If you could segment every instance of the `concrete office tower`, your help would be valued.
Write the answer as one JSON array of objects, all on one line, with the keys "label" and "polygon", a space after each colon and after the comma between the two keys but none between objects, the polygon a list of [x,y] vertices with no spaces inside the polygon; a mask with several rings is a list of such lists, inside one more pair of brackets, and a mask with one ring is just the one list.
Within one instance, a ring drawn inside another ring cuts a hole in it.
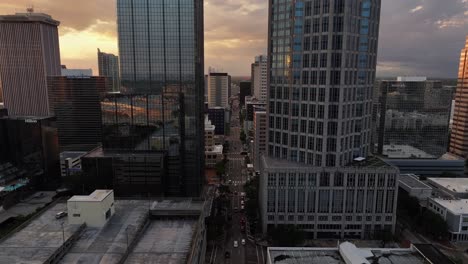
[{"label": "concrete office tower", "polygon": [[45,117],[53,114],[53,107],[49,101],[49,92],[47,88],[47,76],[61,76],[61,70],[58,33],[59,21],[52,19],[48,14],[32,13],[18,13],[14,15],[8,15],[0,16],[0,77],[3,94],[4,103],[10,116],[30,116]]},{"label": "concrete office tower", "polygon": [[374,103],[376,111],[374,124],[376,130],[373,134],[373,142],[377,147],[376,153],[392,159],[438,159],[447,152],[449,133],[449,123],[452,99],[454,92],[451,87],[443,87],[441,81],[430,81],[423,77],[398,77],[397,80],[386,80],[378,81],[374,94],[376,98]]},{"label": "concrete office tower", "polygon": [[[149,118],[158,124],[159,135],[163,137],[162,141],[171,143],[150,147],[149,151],[161,153],[175,152],[168,169],[170,174],[175,176],[170,178],[170,183],[180,190],[172,195],[186,196],[198,196],[202,190],[204,179],[203,175],[204,153],[204,95],[203,88],[204,79],[203,0],[183,1],[164,0],[158,1],[136,0],[117,0],[117,16],[121,81],[121,92],[126,93],[154,95],[163,101],[167,109],[174,107],[171,118],[178,119],[180,123],[168,123],[169,118],[158,114]],[[177,98],[178,101],[167,102],[166,97]],[[129,124],[132,131],[134,122]],[[134,102],[133,106],[137,106],[138,102]],[[168,148],[176,148],[176,152]],[[146,106],[151,109],[152,105]]]},{"label": "concrete office tower", "polygon": [[49,89],[52,95],[52,101],[55,107],[55,113],[57,120],[58,138],[61,151],[89,151],[101,145],[102,137],[101,96],[103,98],[104,93],[109,90],[112,85],[107,77],[54,77],[50,76],[48,80]]},{"label": "concrete office tower", "polygon": [[112,81],[112,91],[119,91],[120,87],[120,83],[119,64],[118,57],[113,54],[103,52],[102,53],[100,49],[98,49],[98,64],[99,76],[109,77]]},{"label": "concrete office tower", "polygon": [[252,115],[254,115],[253,122],[253,164],[256,171],[260,171],[260,159],[261,155],[266,154],[267,138],[267,116],[266,111],[257,111]]},{"label": "concrete office tower", "polygon": [[371,130],[372,91],[375,78],[381,0],[332,0],[327,1],[270,1],[269,32],[269,75],[267,112],[268,118],[268,139],[267,156],[261,160],[260,201],[264,233],[278,225],[293,224],[306,231],[311,238],[324,237],[355,238],[378,237],[383,232],[395,232],[398,169],[376,158],[368,156]]},{"label": "concrete office tower", "polygon": [[229,105],[229,97],[230,83],[231,77],[226,73],[218,73],[210,72],[207,77],[208,101],[209,108],[214,107],[220,107],[227,108]]},{"label": "concrete office tower", "polygon": [[456,89],[455,104],[455,108],[453,121],[451,135],[449,153],[460,158],[465,159],[468,157],[468,101],[465,99],[468,95],[468,35],[467,37],[465,46],[461,52],[458,76],[458,84]]},{"label": "concrete office tower", "polygon": [[260,100],[265,102],[267,99],[267,80],[268,76],[267,71],[267,66],[268,64],[266,55],[260,55],[255,58],[255,63],[252,64],[251,75],[251,79],[253,90],[253,96]]}]

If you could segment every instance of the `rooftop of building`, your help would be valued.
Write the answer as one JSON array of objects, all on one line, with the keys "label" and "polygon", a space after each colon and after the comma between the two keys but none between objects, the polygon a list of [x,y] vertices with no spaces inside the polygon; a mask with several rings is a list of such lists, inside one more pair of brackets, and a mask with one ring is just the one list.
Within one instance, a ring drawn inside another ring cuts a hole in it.
[{"label": "rooftop of building", "polygon": [[98,202],[102,201],[107,197],[113,193],[113,190],[95,190],[94,192],[89,195],[76,195],[72,197],[67,201],[69,202]]},{"label": "rooftop of building", "polygon": [[427,81],[427,77],[423,76],[398,76],[397,79],[397,81],[402,82],[422,82]]},{"label": "rooftop of building", "polygon": [[418,179],[417,175],[413,174],[401,174],[399,178],[399,183],[407,186],[412,189],[427,189],[431,190],[432,188]]},{"label": "rooftop of building", "polygon": [[453,199],[449,198],[445,199],[441,198],[432,198],[432,200],[439,204],[443,207],[455,214],[468,214],[468,199]]},{"label": "rooftop of building", "polygon": [[61,23],[58,21],[53,19],[50,15],[44,13],[40,13],[29,12],[25,13],[19,13],[7,15],[1,15],[0,18],[0,23],[3,22],[40,22],[56,26],[57,26]]},{"label": "rooftop of building", "polygon": [[[59,263],[88,263],[92,264],[105,263],[113,264],[121,263],[125,255],[128,244],[135,243],[135,247],[131,251],[125,263],[168,263],[181,264],[186,262],[189,256],[193,238],[198,226],[198,220],[204,205],[203,201],[180,198],[182,199],[157,201],[152,204],[147,200],[115,200],[115,213],[103,228],[91,227],[85,227],[80,231],[80,225],[69,225],[66,217],[57,220],[55,216],[58,212],[67,211],[67,203],[58,203],[51,206],[21,229],[0,241],[0,263],[21,263],[26,264],[43,263],[58,252],[63,243],[62,230],[67,241],[74,235],[76,240],[72,244]],[[148,210],[151,205],[151,214],[158,211],[170,214],[171,218],[163,217],[149,218]],[[137,234],[139,230],[143,230],[141,236]]]},{"label": "rooftop of building", "polygon": [[420,158],[431,159],[436,158],[436,157],[422,150],[412,146],[408,145],[397,145],[391,144],[393,145],[384,145],[383,148],[383,155],[389,158]]},{"label": "rooftop of building", "polygon": [[[370,156],[366,158],[356,158],[356,160],[343,167],[346,168],[350,167],[357,168],[368,168],[393,169],[397,169],[393,166],[388,163],[377,157],[373,156]],[[277,169],[286,168],[310,168],[311,166],[307,164],[289,161],[281,159],[275,159],[267,156],[263,156],[264,162],[267,164],[268,168],[279,168]]]},{"label": "rooftop of building", "polygon": [[441,186],[451,192],[460,193],[468,193],[468,178],[428,178],[428,182],[436,185]]},{"label": "rooftop of building", "polygon": [[428,260],[439,261],[430,263],[453,264],[450,260],[431,245],[423,246],[424,252],[418,248],[418,245],[414,245],[410,248],[406,249],[398,248],[358,248],[353,244],[349,242],[345,242],[340,244],[338,248],[286,248],[288,247],[279,248],[271,247],[267,249],[267,254],[270,259],[268,263],[283,264],[321,264],[325,263],[332,264],[342,264],[346,263],[359,264],[375,264],[379,263],[386,264],[390,263],[409,264],[425,264]]},{"label": "rooftop of building", "polygon": [[160,263],[181,264],[185,264],[189,255],[193,236],[196,229],[197,220],[192,219],[164,220],[158,220],[152,221],[124,263],[132,264],[149,263]]},{"label": "rooftop of building", "polygon": [[87,154],[87,152],[83,151],[65,151],[60,153],[60,159],[69,159],[67,158],[74,159],[79,158]]}]

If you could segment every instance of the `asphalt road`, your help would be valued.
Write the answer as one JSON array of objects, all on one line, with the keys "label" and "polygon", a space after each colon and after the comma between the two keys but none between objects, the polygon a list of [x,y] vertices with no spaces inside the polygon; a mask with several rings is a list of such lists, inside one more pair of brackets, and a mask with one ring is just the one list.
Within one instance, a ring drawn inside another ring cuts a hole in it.
[{"label": "asphalt road", "polygon": [[[264,255],[260,246],[249,240],[244,232],[241,232],[241,219],[246,217],[241,209],[241,194],[243,191],[243,186],[247,180],[246,171],[245,156],[240,154],[243,150],[243,145],[240,139],[240,130],[239,109],[238,100],[233,100],[230,127],[230,135],[225,139],[229,141],[229,150],[227,154],[228,164],[226,172],[226,180],[231,183],[230,188],[232,193],[231,200],[231,209],[232,221],[230,227],[227,231],[226,239],[223,246],[218,247],[214,263],[250,264],[259,263],[264,263]],[[225,258],[225,251],[230,252],[230,258]],[[241,244],[243,238],[246,242],[245,246]],[[238,246],[234,248],[234,241],[237,241]]]}]

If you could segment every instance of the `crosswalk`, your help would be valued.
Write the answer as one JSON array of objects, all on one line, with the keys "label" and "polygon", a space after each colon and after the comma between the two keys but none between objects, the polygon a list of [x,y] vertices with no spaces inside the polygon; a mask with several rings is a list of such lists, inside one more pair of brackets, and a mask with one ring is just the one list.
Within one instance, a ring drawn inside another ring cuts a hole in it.
[{"label": "crosswalk", "polygon": [[236,181],[232,181],[231,184],[236,185],[243,185],[247,182],[243,181],[235,180]]}]

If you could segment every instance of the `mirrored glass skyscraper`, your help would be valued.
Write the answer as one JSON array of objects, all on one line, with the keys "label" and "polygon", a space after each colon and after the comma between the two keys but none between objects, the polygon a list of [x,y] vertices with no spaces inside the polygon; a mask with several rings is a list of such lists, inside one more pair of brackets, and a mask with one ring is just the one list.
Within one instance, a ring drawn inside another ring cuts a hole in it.
[{"label": "mirrored glass skyscraper", "polygon": [[[119,97],[117,105],[124,108],[121,104],[127,104],[132,110],[151,109],[140,121],[132,118],[136,116],[134,111],[125,122],[118,121],[118,131],[132,131],[145,123],[144,127],[158,127],[144,134],[148,137],[124,146],[111,146],[118,149],[131,147],[138,152],[142,147],[147,151],[168,153],[168,174],[171,175],[169,183],[181,189],[173,194],[196,196],[200,193],[203,183],[204,146],[203,139],[204,66],[203,31],[203,0],[117,0],[119,50],[122,94],[131,94],[131,97]],[[159,108],[140,104],[153,102],[151,98],[155,98],[161,104]],[[151,99],[140,100],[138,96]],[[166,113],[163,109],[174,109]]]}]

